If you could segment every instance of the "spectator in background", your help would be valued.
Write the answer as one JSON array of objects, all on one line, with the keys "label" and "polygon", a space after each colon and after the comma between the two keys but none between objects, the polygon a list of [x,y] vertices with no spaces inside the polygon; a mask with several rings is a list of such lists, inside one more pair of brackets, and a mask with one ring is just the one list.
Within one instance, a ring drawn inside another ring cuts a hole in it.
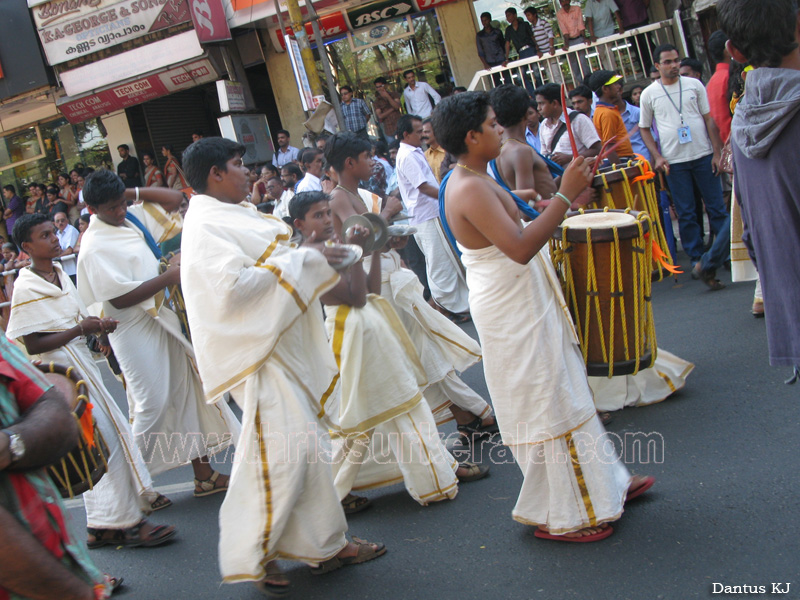
[{"label": "spectator in background", "polygon": [[152,152],[147,151],[142,153],[142,160],[145,168],[144,173],[144,178],[145,180],[144,187],[166,187],[166,183],[163,174],[159,169],[154,156]]},{"label": "spectator in background", "polygon": [[55,214],[59,212],[68,213],[68,207],[59,194],[58,187],[52,186],[47,189],[45,194],[47,201],[47,216],[52,220],[54,220]]},{"label": "spectator in background", "polygon": [[403,93],[407,113],[417,115],[422,118],[427,118],[431,113],[436,104],[440,103],[441,97],[430,85],[425,82],[417,82],[415,74],[413,70],[406,70],[403,75],[407,85]]},{"label": "spectator in background", "polygon": [[117,167],[117,173],[123,181],[126,188],[132,188],[141,186],[141,174],[139,162],[136,158],[130,155],[129,146],[126,144],[121,144],[117,149],[122,160]]},{"label": "spectator in background", "polygon": [[78,229],[79,233],[78,239],[75,245],[74,249],[77,254],[80,250],[80,246],[82,239],[83,235],[88,228],[90,222],[91,216],[90,214],[82,214],[78,220],[76,224],[76,228]]},{"label": "spectator in background", "polygon": [[503,33],[498,29],[493,27],[491,14],[488,12],[483,12],[480,17],[481,23],[484,27],[476,34],[476,42],[478,54],[485,70],[502,65],[506,62],[506,45]]},{"label": "spectator in background", "polygon": [[54,220],[56,228],[56,236],[62,249],[61,256],[66,257],[72,255],[70,258],[63,258],[61,264],[64,271],[72,280],[75,285],[76,281],[76,263],[75,250],[80,234],[78,230],[69,223],[67,214],[60,212],[55,214]]},{"label": "spectator in background", "polygon": [[524,13],[530,25],[533,35],[538,57],[542,58],[546,49],[552,57],[555,52],[555,38],[551,25],[544,19],[539,17],[536,7],[530,6],[525,8]]},{"label": "spectator in background", "polygon": [[641,94],[644,88],[643,86],[639,85],[635,85],[630,92],[630,97],[631,101],[630,103],[636,107],[639,107]]},{"label": "spectator in background", "polygon": [[379,77],[374,80],[376,95],[373,105],[377,121],[381,124],[387,143],[393,139],[396,131],[396,126],[401,114],[402,107],[400,93],[387,89],[388,81],[383,77]]},{"label": "spectator in background", "polygon": [[290,200],[295,196],[293,191],[284,189],[282,180],[276,176],[272,176],[266,183],[266,197],[268,201],[274,201],[274,206],[271,213],[281,219],[289,215],[288,207]]},{"label": "spectator in background", "polygon": [[572,104],[573,109],[585,114],[587,117],[592,118],[593,114],[594,95],[588,87],[584,85],[580,85],[569,92],[569,98]]},{"label": "spectator in background", "polygon": [[[620,12],[623,26],[626,32],[649,24],[648,9],[651,0],[615,0]],[[633,50],[639,58],[643,73],[648,73],[652,65],[652,61],[650,57],[649,50],[652,45],[646,33],[642,33],[635,36],[636,43],[633,44]]]},{"label": "spectator in background", "polygon": [[505,31],[505,61],[508,62],[512,44],[518,55],[518,59],[532,58],[537,52],[536,45],[531,27],[528,23],[520,20],[514,8],[508,8],[505,12],[505,17],[509,24]]},{"label": "spectator in background", "polygon": [[608,37],[615,33],[614,25],[616,20],[620,35],[625,31],[622,21],[620,12],[618,7],[614,0],[587,0],[583,12],[584,19],[589,33],[589,39],[592,44],[600,38]]},{"label": "spectator in background", "polygon": [[296,162],[297,160],[299,149],[290,145],[290,134],[286,129],[282,129],[277,132],[276,136],[278,148],[273,158],[273,163],[276,167],[281,168],[289,163]]},{"label": "spectator in background", "polygon": [[439,145],[436,139],[431,120],[432,119],[428,118],[423,120],[422,135],[422,140],[428,147],[424,154],[427,161],[438,182],[441,182],[440,171],[441,165],[446,153],[443,148]]},{"label": "spectator in background", "polygon": [[69,208],[69,218],[76,218],[79,216],[80,212],[77,206],[79,196],[76,183],[73,183],[70,177],[67,173],[60,173],[57,178],[57,186],[59,189],[61,198],[62,198]]},{"label": "spectator in background", "polygon": [[639,107],[628,102],[620,94],[619,98],[615,101],[615,105],[619,111],[629,136],[629,140],[634,153],[640,155],[652,164],[650,153],[645,145],[638,127],[640,116],[640,111]]},{"label": "spectator in background", "polygon": [[[582,12],[580,6],[573,6],[570,0],[560,0],[561,9],[557,11],[556,16],[563,39],[563,48],[566,52],[573,46],[589,42],[585,36],[586,29]],[[590,68],[584,52],[579,52],[578,59],[574,55],[568,58],[574,82],[579,82],[591,72]]]},{"label": "spectator in background", "polygon": [[694,58],[688,57],[681,60],[679,74],[683,77],[690,77],[702,81],[703,66],[701,62]]},{"label": "spectator in background", "polygon": [[[561,103],[561,89],[558,84],[550,83],[536,90],[536,98],[538,110],[544,118],[540,125],[539,135],[541,140],[542,154],[562,166],[569,164],[572,159],[572,152],[569,137],[566,133],[566,124]],[[579,111],[572,111],[570,117],[576,143],[579,154],[587,158],[597,156],[601,147],[601,140],[591,119]]]},{"label": "spectator in background", "polygon": [[35,212],[41,212],[44,202],[43,192],[40,188],[38,183],[31,183],[28,187],[29,195],[26,199],[25,209],[25,213],[32,214]]},{"label": "spectator in background", "polygon": [[323,171],[323,153],[319,150],[315,148],[304,148],[302,155],[302,163],[305,173],[303,179],[298,182],[296,188],[296,193],[315,191],[322,191],[321,179]]},{"label": "spectator in background", "polygon": [[18,251],[14,243],[10,242],[7,242],[2,245],[2,258],[1,263],[4,271],[16,268],[16,264]]},{"label": "spectator in background", "polygon": [[345,85],[340,88],[341,100],[342,98],[341,107],[346,129],[355,133],[360,137],[368,140],[367,124],[372,115],[370,110],[365,101],[359,98],[354,98],[353,91],[350,86]]},{"label": "spectator in background", "polygon": [[195,142],[205,137],[203,130],[196,130],[191,134],[192,142]]},{"label": "spectator in background", "polygon": [[162,147],[162,154],[167,160],[165,164],[166,182],[168,187],[172,189],[181,190],[189,187],[187,181],[179,163],[174,154],[174,147],[171,145],[166,145]]},{"label": "spectator in background", "polygon": [[526,140],[535,150],[541,154],[541,142],[539,136],[541,117],[536,104],[536,100],[531,100],[526,116],[527,122],[525,136],[526,136]]},{"label": "spectator in background", "polygon": [[3,216],[6,224],[8,239],[11,239],[14,224],[18,218],[24,214],[26,209],[26,203],[16,194],[16,190],[14,186],[9,184],[3,187],[3,195],[6,202]]},{"label": "spectator in background", "polygon": [[706,87],[708,96],[711,115],[720,132],[721,141],[724,145],[729,138],[732,117],[728,95],[729,76],[731,57],[726,48],[727,36],[723,31],[717,30],[709,36],[708,47],[710,57],[715,66],[715,70]]},{"label": "spectator in background", "polygon": [[90,174],[94,172],[94,168],[88,167],[83,169],[78,176],[79,204],[81,207],[81,215],[88,214],[88,208],[85,204],[83,197],[83,187],[85,183],[85,178],[87,178]]},{"label": "spectator in background", "polygon": [[281,168],[281,178],[286,189],[295,192],[298,183],[303,177],[303,173],[299,166],[295,163],[289,163]]},{"label": "spectator in background", "polygon": [[[654,161],[654,169],[665,172],[679,221],[681,243],[693,264],[698,264],[703,253],[702,229],[697,223],[692,182],[696,183],[704,199],[712,231],[716,236],[728,223],[728,215],[723,202],[721,185],[718,177],[721,146],[718,130],[711,116],[706,92],[702,83],[693,78],[681,77],[679,54],[676,46],[665,44],[655,49],[654,58],[662,78],[644,90],[641,97],[640,133]],[[650,130],[654,117],[657,121],[660,138],[660,152]]]},{"label": "spectator in background", "polygon": [[652,82],[660,80],[661,76],[659,69],[654,65],[650,68],[649,77],[651,81]]}]

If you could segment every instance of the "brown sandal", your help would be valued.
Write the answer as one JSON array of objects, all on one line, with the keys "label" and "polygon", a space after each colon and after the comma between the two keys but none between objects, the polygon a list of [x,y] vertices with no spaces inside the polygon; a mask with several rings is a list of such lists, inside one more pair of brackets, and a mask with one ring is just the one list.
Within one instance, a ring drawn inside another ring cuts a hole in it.
[{"label": "brown sandal", "polygon": [[95,538],[92,542],[87,540],[87,546],[90,550],[109,545],[133,547],[152,547],[160,545],[170,540],[178,533],[174,526],[156,525],[144,537],[141,530],[147,521],[143,519],[140,523],[127,529],[109,529],[87,528],[87,534]]},{"label": "brown sandal", "polygon": [[[319,564],[319,566],[311,569],[312,574],[319,575],[333,571],[345,566],[363,563],[374,559],[381,556],[386,553],[386,548],[384,544],[380,543],[371,543],[365,540],[359,538],[353,537],[353,543],[359,547],[356,556],[346,557],[340,557],[336,556]],[[373,549],[373,545],[378,547]]]},{"label": "brown sandal", "polygon": [[260,581],[254,583],[254,587],[264,595],[277,598],[287,596],[290,591],[290,582],[274,561],[270,561],[265,568],[265,577]]},{"label": "brown sandal", "polygon": [[196,498],[209,496],[215,494],[223,492],[227,492],[229,481],[223,486],[217,487],[216,482],[221,474],[216,471],[212,471],[212,475],[208,479],[204,480],[194,479],[194,484],[196,488],[200,488],[201,492],[195,489],[194,494]]}]

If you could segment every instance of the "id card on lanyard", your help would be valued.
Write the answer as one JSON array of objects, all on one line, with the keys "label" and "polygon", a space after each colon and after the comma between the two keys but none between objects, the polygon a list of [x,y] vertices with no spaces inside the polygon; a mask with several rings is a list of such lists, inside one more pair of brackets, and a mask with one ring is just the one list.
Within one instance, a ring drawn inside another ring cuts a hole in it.
[{"label": "id card on lanyard", "polygon": [[682,81],[679,76],[679,106],[675,104],[669,93],[666,90],[662,82],[659,79],[659,83],[667,98],[679,114],[681,122],[681,126],[677,130],[679,144],[683,145],[692,142],[691,132],[689,126],[685,124],[682,112]]}]

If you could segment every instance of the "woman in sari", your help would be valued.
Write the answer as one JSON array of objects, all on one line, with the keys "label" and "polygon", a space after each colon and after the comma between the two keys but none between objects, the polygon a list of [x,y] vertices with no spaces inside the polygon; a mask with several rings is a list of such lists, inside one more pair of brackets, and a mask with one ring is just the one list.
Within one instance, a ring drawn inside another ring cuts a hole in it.
[{"label": "woman in sari", "polygon": [[177,160],[174,156],[174,149],[172,145],[166,145],[162,147],[162,154],[167,160],[165,166],[165,171],[167,179],[167,187],[179,190],[189,187],[184,174]]},{"label": "woman in sari", "polygon": [[80,208],[78,207],[79,195],[77,188],[77,184],[73,182],[67,173],[60,173],[57,178],[57,183],[61,197],[67,205],[68,209],[68,219],[72,222],[80,216]]},{"label": "woman in sari", "polygon": [[145,168],[144,173],[145,187],[166,187],[163,174],[158,168],[154,154],[150,152],[142,152],[142,158]]}]

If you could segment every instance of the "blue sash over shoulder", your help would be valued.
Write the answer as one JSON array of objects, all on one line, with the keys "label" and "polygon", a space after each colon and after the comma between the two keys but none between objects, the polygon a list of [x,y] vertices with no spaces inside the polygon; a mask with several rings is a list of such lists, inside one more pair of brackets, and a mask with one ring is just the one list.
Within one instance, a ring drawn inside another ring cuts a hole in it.
[{"label": "blue sash over shoulder", "polygon": [[[456,240],[449,226],[445,213],[445,191],[450,177],[455,169],[451,169],[445,176],[440,183],[439,192],[439,209],[440,219],[444,232],[455,252],[460,258],[461,254],[457,246]],[[516,195],[511,190],[504,181],[497,170],[496,161],[492,160],[489,164],[495,177],[496,182],[505,190],[509,193],[522,213],[532,220],[539,216],[540,213],[531,207],[524,201]]]},{"label": "blue sash over shoulder", "polygon": [[150,232],[138,218],[128,211],[126,214],[126,219],[128,220],[143,233],[144,240],[154,255],[156,259],[161,259],[162,255],[160,248]]}]

